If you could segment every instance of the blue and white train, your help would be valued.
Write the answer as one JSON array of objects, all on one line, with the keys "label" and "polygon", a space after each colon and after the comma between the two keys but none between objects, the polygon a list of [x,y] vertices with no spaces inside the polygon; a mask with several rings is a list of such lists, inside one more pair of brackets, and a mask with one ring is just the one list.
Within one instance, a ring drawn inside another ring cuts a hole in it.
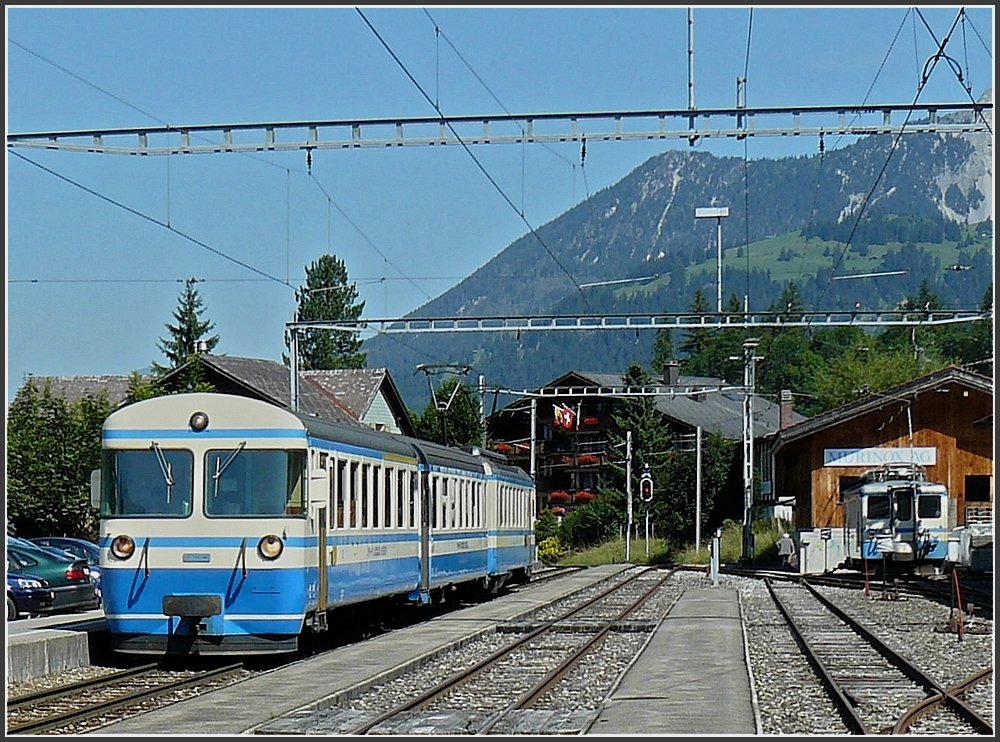
[{"label": "blue and white train", "polygon": [[846,565],[861,570],[867,567],[877,569],[887,568],[899,572],[941,571],[948,558],[948,543],[954,520],[953,507],[946,486],[929,481],[923,467],[907,464],[883,466],[866,472],[859,483],[844,491],[845,525],[844,529]]},{"label": "blue and white train", "polygon": [[134,403],[109,415],[102,429],[102,466],[92,474],[92,499],[100,514],[100,539],[105,611],[113,649],[128,653],[174,655],[264,654],[295,651],[305,631],[325,631],[340,607],[385,598],[429,604],[459,586],[490,590],[529,579],[535,559],[535,490],[531,478],[496,455],[444,446],[354,425],[319,420],[250,398],[212,393],[170,395]]}]

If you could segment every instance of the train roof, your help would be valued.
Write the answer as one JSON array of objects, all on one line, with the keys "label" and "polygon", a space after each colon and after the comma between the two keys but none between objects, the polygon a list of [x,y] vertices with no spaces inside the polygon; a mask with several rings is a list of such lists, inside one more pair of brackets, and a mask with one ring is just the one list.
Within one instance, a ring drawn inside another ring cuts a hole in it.
[{"label": "train roof", "polygon": [[487,470],[485,460],[489,460],[489,468],[495,473],[530,483],[530,478],[521,468],[499,460],[494,456],[471,450],[392,433],[325,420],[306,415],[297,414],[309,435],[322,439],[333,440],[345,444],[411,458],[415,457],[422,458],[427,464],[439,467],[473,471],[485,474]]}]

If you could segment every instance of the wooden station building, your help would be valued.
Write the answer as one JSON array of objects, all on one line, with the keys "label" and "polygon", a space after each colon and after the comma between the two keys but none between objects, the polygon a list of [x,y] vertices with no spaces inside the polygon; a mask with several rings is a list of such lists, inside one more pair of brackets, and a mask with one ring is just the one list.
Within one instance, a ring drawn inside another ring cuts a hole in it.
[{"label": "wooden station building", "polygon": [[952,365],[927,376],[866,397],[777,431],[772,446],[773,485],[778,502],[790,504],[796,530],[844,527],[843,492],[871,468],[890,463],[914,462],[923,466],[930,480],[946,485],[955,505],[955,526],[992,522],[994,491],[993,379]]}]

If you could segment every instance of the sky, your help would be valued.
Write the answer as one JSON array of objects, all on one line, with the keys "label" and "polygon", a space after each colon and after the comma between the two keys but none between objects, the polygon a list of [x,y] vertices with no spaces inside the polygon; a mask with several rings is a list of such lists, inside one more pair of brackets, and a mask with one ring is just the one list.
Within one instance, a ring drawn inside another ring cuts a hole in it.
[{"label": "sky", "polygon": [[[927,63],[954,25],[960,6],[575,6],[248,6],[64,7],[5,5],[7,133],[375,118],[680,109],[736,106],[736,79],[745,76],[748,107],[913,103]],[[582,158],[580,143],[338,149],[293,152],[188,154],[149,157],[8,147],[6,162],[6,379],[8,405],[27,376],[127,375],[166,360],[160,349],[187,278],[196,278],[203,314],[220,338],[215,353],[281,360],[286,329],[308,266],[327,252],[342,259],[365,304],[363,318],[401,318],[454,286],[532,228],[544,225],[662,151],[689,148],[687,141],[591,142]],[[919,102],[967,102],[993,88],[994,8],[968,5],[945,50],[950,62],[936,65],[920,92]],[[816,153],[817,140],[809,137],[756,137],[742,141],[704,140],[696,146],[719,156],[777,157]]]}]

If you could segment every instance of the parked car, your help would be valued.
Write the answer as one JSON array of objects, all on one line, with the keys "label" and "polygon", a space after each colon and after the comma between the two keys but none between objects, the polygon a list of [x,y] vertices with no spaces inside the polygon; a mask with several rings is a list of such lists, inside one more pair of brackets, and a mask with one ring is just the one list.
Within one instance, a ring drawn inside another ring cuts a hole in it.
[{"label": "parked car", "polygon": [[100,548],[97,544],[87,540],[78,538],[61,536],[48,536],[44,537],[36,537],[28,540],[34,544],[50,548],[61,550],[79,558],[87,558],[91,574],[96,587],[99,601],[102,595],[100,560]]},{"label": "parked car", "polygon": [[93,609],[100,605],[95,585],[91,578],[89,566],[86,559],[50,553],[45,547],[34,545],[27,547],[17,544],[8,537],[7,550],[7,573],[20,574],[30,578],[47,580],[53,592],[53,612]]},{"label": "parked car", "polygon": [[48,613],[52,611],[54,595],[46,580],[9,572],[7,573],[7,620],[11,621],[23,617]]}]

